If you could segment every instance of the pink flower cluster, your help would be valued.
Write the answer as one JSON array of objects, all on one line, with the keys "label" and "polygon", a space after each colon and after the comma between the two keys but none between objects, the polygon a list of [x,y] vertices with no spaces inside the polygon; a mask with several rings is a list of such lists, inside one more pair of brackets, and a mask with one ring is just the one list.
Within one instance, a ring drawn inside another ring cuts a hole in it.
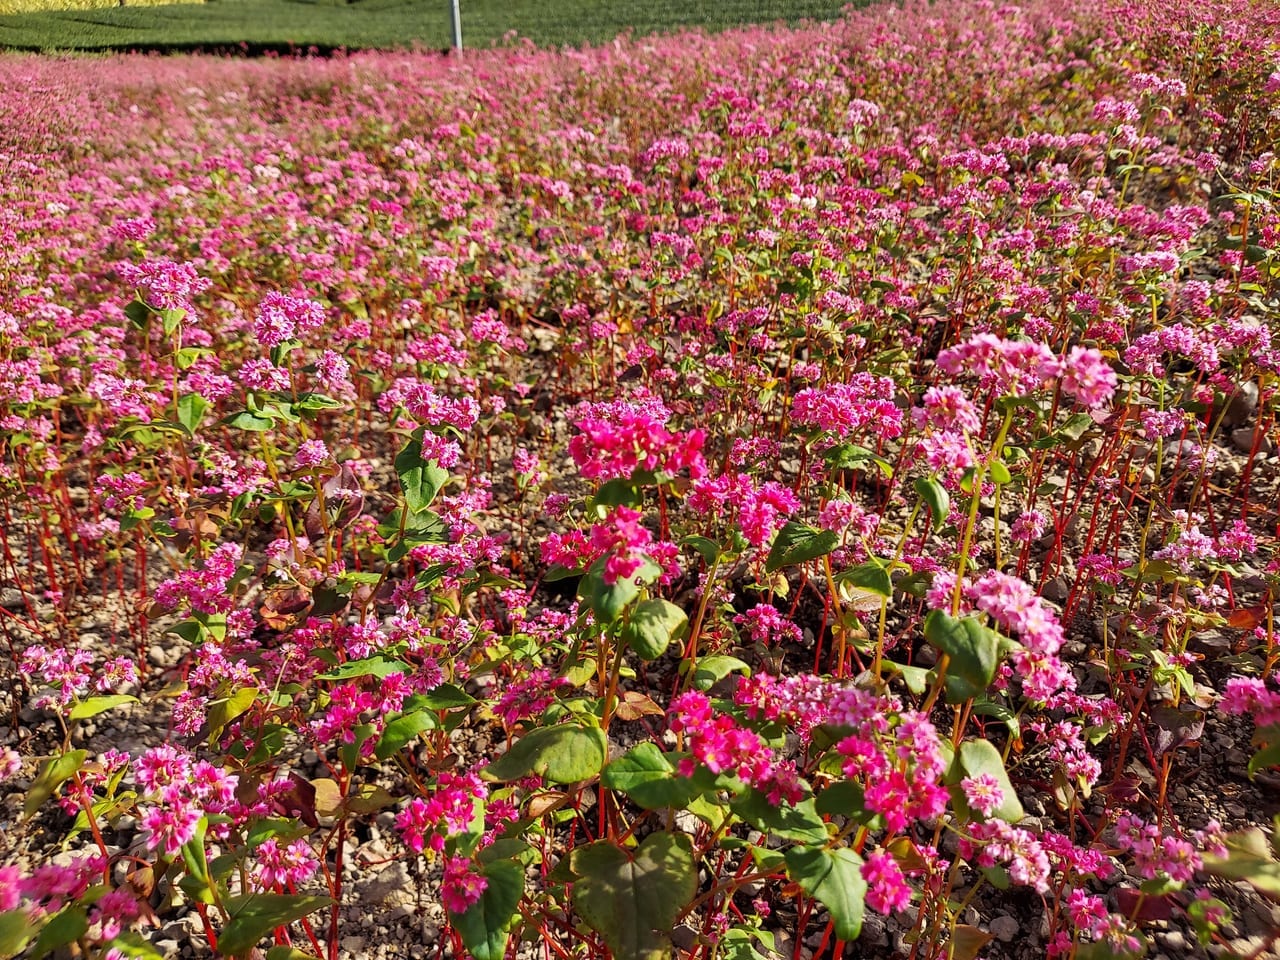
[{"label": "pink flower cluster", "polygon": [[218,544],[200,568],[181,571],[157,586],[153,594],[154,601],[163,608],[176,610],[185,604],[195,611],[208,614],[228,613],[234,604],[227,591],[229,582],[234,578],[243,553],[242,545],[232,542]]},{"label": "pink flower cluster", "polygon": [[805,796],[792,763],[778,760],[758,734],[741,726],[729,715],[715,713],[707,696],[699,691],[689,691],[672,700],[668,712],[670,730],[683,735],[691,756],[681,761],[679,771],[682,776],[692,776],[699,764],[715,774],[730,773],[764,793],[772,804],[797,803]]},{"label": "pink flower cluster", "polygon": [[407,846],[420,854],[427,846],[438,852],[443,851],[446,837],[468,832],[474,819],[476,803],[487,798],[488,790],[476,774],[469,771],[458,773],[442,771],[429,798],[416,797],[396,816],[395,824]]},{"label": "pink flower cluster", "polygon": [[686,469],[695,480],[706,472],[702,449],[706,432],[698,428],[681,434],[667,430],[665,410],[658,404],[637,405],[621,402],[613,404],[587,405],[573,421],[579,433],[570,440],[570,453],[584,478],[597,481],[630,478],[635,471],[660,471],[674,475]]},{"label": "pink flower cluster", "polygon": [[895,385],[891,378],[860,372],[852,375],[849,381],[800,390],[792,400],[792,417],[797,424],[810,425],[833,434],[837,438],[848,439],[864,431],[879,440],[894,439],[902,434],[903,413],[894,401]]},{"label": "pink flower cluster", "polygon": [[1085,407],[1096,409],[1106,406],[1113,397],[1118,381],[1114,371],[1099,351],[1093,348],[1076,346],[1071,348],[1065,358],[1058,358],[1045,343],[1028,340],[1005,339],[989,333],[980,333],[962,343],[942,351],[937,358],[938,368],[951,376],[972,376],[977,378],[984,389],[994,390],[1005,395],[1022,395],[1034,392],[1058,379],[1065,393],[1076,398]]},{"label": "pink flower cluster", "polygon": [[320,330],[326,322],[324,307],[319,302],[271,291],[261,301],[255,314],[253,327],[256,338],[263,346],[274,347],[305,333],[310,333]]}]

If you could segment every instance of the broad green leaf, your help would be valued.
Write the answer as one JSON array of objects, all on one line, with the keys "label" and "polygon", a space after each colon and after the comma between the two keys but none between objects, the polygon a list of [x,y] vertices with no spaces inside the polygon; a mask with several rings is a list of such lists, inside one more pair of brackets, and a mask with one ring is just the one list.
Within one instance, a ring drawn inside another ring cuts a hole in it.
[{"label": "broad green leaf", "polygon": [[639,487],[629,479],[616,478],[603,484],[596,493],[591,502],[591,508],[598,516],[603,517],[607,514],[609,508],[621,505],[632,507],[639,507],[643,502],[643,493]]},{"label": "broad green leaf", "polygon": [[572,888],[572,904],[587,924],[604,937],[616,960],[664,960],[672,955],[670,932],[681,911],[692,901],[697,891],[697,870],[689,836],[658,831],[645,838],[633,857],[608,839],[576,848],[570,856],[573,871],[578,877]]},{"label": "broad green leaf", "polygon": [[178,398],[176,405],[177,421],[190,436],[194,436],[201,423],[210,404],[203,396],[195,393],[187,393]]},{"label": "broad green leaf", "polygon": [[706,537],[695,535],[691,535],[681,540],[681,545],[693,548],[703,559],[708,566],[714,563],[721,550],[719,543]]},{"label": "broad green leaf", "polygon": [[1025,813],[1009,778],[999,751],[987,740],[969,740],[961,744],[959,754],[960,765],[966,775],[972,777],[984,774],[990,775],[996,780],[1004,798],[1002,804],[993,811],[993,815],[1009,822],[1016,822],[1022,819]]},{"label": "broad green leaf", "polygon": [[231,918],[218,937],[218,951],[225,956],[240,956],[249,954],[261,940],[278,927],[284,926],[332,904],[332,899],[326,896],[296,896],[279,894],[253,893],[229,898],[224,902]]},{"label": "broad green leaf", "polygon": [[491,780],[508,781],[519,779],[532,773],[540,775],[550,782],[565,784],[586,780],[599,773],[606,760],[607,748],[605,732],[597,727],[585,727],[570,723],[533,729],[515,743],[508,751],[484,769],[483,776]]},{"label": "broad green leaf", "polygon": [[80,770],[87,755],[87,751],[80,748],[44,762],[27,793],[24,810],[26,818],[33,816],[38,810],[57,790],[62,784]]},{"label": "broad green leaf", "polygon": [[403,714],[387,723],[376,747],[375,754],[379,760],[384,760],[391,756],[423,732],[439,727],[439,722],[434,712],[427,710],[419,710]]},{"label": "broad green leaf", "polygon": [[998,458],[990,461],[988,467],[992,481],[997,484],[1003,485],[1010,483],[1012,479],[1012,475],[1004,461]]},{"label": "broad green leaf", "polygon": [[634,802],[646,809],[659,809],[668,807],[683,808],[700,792],[691,779],[679,776],[674,766],[656,744],[646,741],[607,765],[602,774],[602,782],[606,788],[623,792]]},{"label": "broad green leaf", "polygon": [[395,674],[407,673],[412,668],[406,663],[399,660],[378,656],[347,662],[326,673],[317,675],[316,679],[325,680],[345,680],[365,676],[385,677]]},{"label": "broad green leaf", "polygon": [[1280,862],[1275,859],[1264,831],[1256,826],[1228,835],[1224,842],[1228,852],[1226,858],[1206,853],[1202,854],[1206,871],[1221,877],[1246,880],[1261,892],[1273,897],[1280,896]]},{"label": "broad green leaf", "polygon": [[68,945],[80,939],[88,930],[88,924],[86,907],[79,904],[72,904],[59,912],[44,926],[32,947],[32,956],[43,957],[60,947]]},{"label": "broad green leaf", "polygon": [[809,525],[795,521],[788,521],[776,535],[766,561],[766,571],[772,573],[786,566],[802,563],[827,555],[838,545],[839,539],[835,533],[829,530],[820,530]]},{"label": "broad green leaf", "polygon": [[947,702],[959,703],[984,693],[994,678],[998,657],[999,638],[994,632],[971,617],[955,618],[940,610],[932,610],[926,618],[924,630],[925,639],[951,659],[947,667]]},{"label": "broad green leaf", "polygon": [[826,825],[817,811],[814,798],[810,797],[794,805],[787,803],[776,804],[770,801],[765,793],[754,788],[750,788],[731,801],[730,808],[735,814],[763,832],[801,843],[826,843],[829,837]]},{"label": "broad green leaf", "polygon": [[1057,446],[1078,442],[1090,428],[1096,425],[1096,421],[1089,413],[1075,413],[1048,435],[1032,442],[1028,445],[1033,449],[1050,449]]},{"label": "broad green leaf", "polygon": [[737,658],[726,655],[713,655],[698,659],[693,675],[693,687],[705,691],[733,672],[741,672],[750,677],[751,671],[749,665]]},{"label": "broad green leaf", "polygon": [[841,573],[835,578],[837,582],[870,591],[884,597],[890,597],[894,591],[888,565],[877,559],[871,559]]},{"label": "broad green leaf", "polygon": [[138,702],[138,698],[130,695],[117,694],[92,697],[79,703],[70,711],[69,716],[71,720],[78,720],[94,716],[123,704]]},{"label": "broad green leaf", "polygon": [[260,416],[244,410],[227,418],[224,422],[227,426],[250,432],[265,432],[271,429],[275,422],[272,418]]},{"label": "broad green leaf", "polygon": [[917,478],[914,485],[916,492],[930,509],[932,517],[932,526],[935,531],[941,528],[945,523],[950,510],[950,495],[943,485],[935,478]]},{"label": "broad green leaf", "polygon": [[242,687],[227,697],[220,698],[212,702],[208,711],[208,740],[211,745],[227,725],[250,709],[257,698],[258,690],[254,687]]},{"label": "broad green leaf", "polygon": [[35,931],[35,925],[29,921],[26,911],[21,909],[16,909],[0,913],[0,957],[12,957],[21,952]]},{"label": "broad green leaf", "polygon": [[1259,770],[1280,764],[1280,741],[1266,745],[1255,753],[1248,763],[1247,772],[1251,780]]},{"label": "broad green leaf", "polygon": [[862,858],[848,847],[829,850],[823,847],[797,846],[785,852],[789,876],[807,893],[826,906],[832,918],[835,935],[846,942],[855,941],[861,933],[867,885],[861,874]]},{"label": "broad green leaf", "polygon": [[820,814],[861,819],[866,813],[864,787],[854,780],[840,780],[831,784],[820,792],[815,799],[815,811]]},{"label": "broad green leaf", "polygon": [[510,931],[518,914],[517,910],[524,891],[524,869],[520,863],[509,860],[498,860],[487,865],[481,870],[487,881],[487,885],[479,900],[461,914],[449,912],[450,921],[474,960],[503,960]]},{"label": "broad green leaf", "polygon": [[440,489],[449,480],[449,473],[433,461],[423,460],[421,439],[411,439],[395,458],[394,467],[404,494],[407,508],[413,514],[419,514],[427,509]]},{"label": "broad green leaf", "polygon": [[661,574],[661,569],[648,558],[634,576],[608,584],[603,579],[603,560],[597,561],[579,583],[578,594],[587,600],[598,623],[607,624],[616,621],[626,607],[639,595],[641,584],[650,583]]},{"label": "broad green leaf", "polygon": [[471,706],[479,702],[454,684],[442,683],[424,693],[411,696],[406,702],[406,710],[427,708],[437,711]]},{"label": "broad green leaf", "polygon": [[644,660],[649,661],[657,659],[665,652],[670,643],[687,629],[688,621],[687,615],[676,605],[663,599],[650,599],[637,604],[628,617],[622,631],[622,636],[633,651]]},{"label": "broad green leaf", "polygon": [[287,945],[279,945],[266,950],[266,960],[320,960],[315,955]]}]

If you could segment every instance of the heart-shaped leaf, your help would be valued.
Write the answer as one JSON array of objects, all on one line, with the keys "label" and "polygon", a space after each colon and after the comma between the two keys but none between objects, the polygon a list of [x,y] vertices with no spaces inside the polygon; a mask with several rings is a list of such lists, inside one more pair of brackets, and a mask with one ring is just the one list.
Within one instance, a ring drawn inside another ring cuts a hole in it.
[{"label": "heart-shaped leaf", "polygon": [[218,938],[218,951],[225,956],[246,955],[275,928],[286,925],[331,904],[331,898],[320,896],[295,896],[279,894],[253,893],[230,898],[224,902],[231,917]]},{"label": "heart-shaped leaf", "polygon": [[536,774],[553,783],[572,783],[589,779],[599,773],[607,758],[607,743],[604,731],[595,727],[584,727],[568,723],[534,729],[519,740],[502,756],[485,768],[482,775],[490,780],[509,781]]},{"label": "heart-shaped leaf", "polygon": [[695,896],[697,889],[697,870],[688,835],[659,832],[649,835],[632,856],[611,841],[602,840],[577,848],[571,855],[571,868],[577,876],[572,889],[572,904],[587,924],[603,936],[617,960],[663,960],[671,956],[671,930],[681,911]]},{"label": "heart-shaped leaf", "polygon": [[798,846],[786,851],[785,857],[789,875],[807,893],[822,903],[830,913],[833,922],[835,935],[843,941],[855,941],[861,933],[867,885],[861,874],[862,858],[848,847],[831,850],[821,847]]},{"label": "heart-shaped leaf", "polygon": [[766,571],[771,573],[785,566],[801,563],[829,554],[840,543],[837,535],[829,530],[821,530],[797,521],[788,521],[776,535],[766,562]]},{"label": "heart-shaped leaf", "polygon": [[625,755],[610,763],[602,773],[602,782],[606,787],[626,793],[630,799],[645,809],[659,809],[669,807],[683,807],[700,792],[691,779],[679,776],[675,767],[655,743],[645,742],[634,748]]},{"label": "heart-shaped leaf", "polygon": [[687,629],[688,619],[684,611],[674,604],[663,599],[650,599],[640,603],[632,610],[621,634],[631,649],[644,660],[649,661],[656,659],[664,653],[671,642]]},{"label": "heart-shaped leaf", "polygon": [[505,954],[508,939],[524,889],[524,871],[521,864],[512,860],[497,860],[486,865],[482,872],[488,883],[479,899],[461,914],[449,912],[450,920],[474,960],[502,960]]}]

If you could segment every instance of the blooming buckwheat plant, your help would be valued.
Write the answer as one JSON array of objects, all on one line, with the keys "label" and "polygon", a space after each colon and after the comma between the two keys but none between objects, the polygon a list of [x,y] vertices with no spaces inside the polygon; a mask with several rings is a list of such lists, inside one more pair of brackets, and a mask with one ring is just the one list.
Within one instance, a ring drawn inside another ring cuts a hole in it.
[{"label": "blooming buckwheat plant", "polygon": [[837,22],[634,39],[557,53],[518,43],[453,59],[409,51],[258,60],[205,57],[0,58],[0,621],[10,671],[0,697],[0,957],[162,958],[177,935],[183,955],[290,960],[395,955],[713,960],[903,956],[906,960],[1263,955],[1280,937],[1258,926],[1280,875],[1276,827],[1260,818],[1280,766],[1276,426],[1280,297],[1280,15],[1264,0],[912,1],[847,10]]}]

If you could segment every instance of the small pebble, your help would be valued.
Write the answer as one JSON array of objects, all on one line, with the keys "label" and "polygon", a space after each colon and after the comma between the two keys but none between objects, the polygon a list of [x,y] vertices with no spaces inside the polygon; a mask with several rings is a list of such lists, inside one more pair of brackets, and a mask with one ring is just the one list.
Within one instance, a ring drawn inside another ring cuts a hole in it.
[{"label": "small pebble", "polygon": [[1013,916],[1003,915],[992,919],[989,925],[989,930],[996,939],[1005,943],[1012,942],[1021,929],[1021,924]]}]

